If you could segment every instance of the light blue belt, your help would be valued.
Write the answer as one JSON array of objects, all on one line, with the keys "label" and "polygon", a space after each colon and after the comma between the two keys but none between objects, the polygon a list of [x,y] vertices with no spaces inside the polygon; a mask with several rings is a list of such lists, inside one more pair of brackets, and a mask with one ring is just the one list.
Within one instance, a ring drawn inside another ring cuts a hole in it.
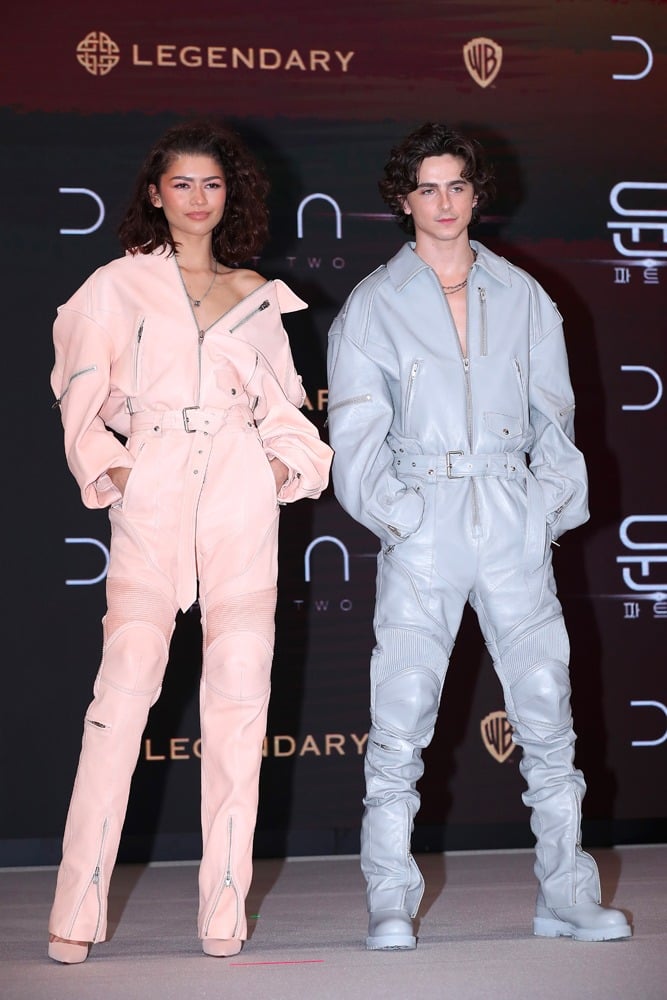
[{"label": "light blue belt", "polygon": [[417,474],[435,478],[445,476],[449,479],[456,479],[468,477],[500,477],[510,479],[526,477],[526,458],[524,452],[501,452],[486,454],[470,454],[459,451],[449,451],[442,455],[427,455],[398,452],[394,460],[394,466],[398,474]]}]

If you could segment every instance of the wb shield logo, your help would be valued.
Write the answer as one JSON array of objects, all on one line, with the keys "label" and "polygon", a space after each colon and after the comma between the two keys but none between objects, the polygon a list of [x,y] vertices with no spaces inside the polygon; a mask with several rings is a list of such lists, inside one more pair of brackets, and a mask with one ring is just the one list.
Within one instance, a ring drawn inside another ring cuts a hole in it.
[{"label": "wb shield logo", "polygon": [[505,711],[496,711],[489,714],[480,721],[480,729],[483,742],[487,750],[496,761],[503,763],[511,754],[515,746],[512,740],[512,728],[507,719]]},{"label": "wb shield logo", "polygon": [[471,40],[463,47],[463,57],[466,68],[473,79],[480,87],[486,88],[494,81],[499,72],[502,62],[502,48],[491,39],[484,37],[479,37]]}]

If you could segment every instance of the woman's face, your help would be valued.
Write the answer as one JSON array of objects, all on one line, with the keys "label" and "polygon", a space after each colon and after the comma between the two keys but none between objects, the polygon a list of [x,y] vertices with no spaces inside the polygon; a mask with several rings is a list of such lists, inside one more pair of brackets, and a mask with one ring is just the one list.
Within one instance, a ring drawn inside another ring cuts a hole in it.
[{"label": "woman's face", "polygon": [[172,235],[176,240],[185,236],[203,236],[210,234],[223,217],[227,192],[224,173],[219,163],[211,156],[196,154],[185,154],[175,157],[159,180],[158,185],[149,185],[148,193],[152,204],[163,209]]}]

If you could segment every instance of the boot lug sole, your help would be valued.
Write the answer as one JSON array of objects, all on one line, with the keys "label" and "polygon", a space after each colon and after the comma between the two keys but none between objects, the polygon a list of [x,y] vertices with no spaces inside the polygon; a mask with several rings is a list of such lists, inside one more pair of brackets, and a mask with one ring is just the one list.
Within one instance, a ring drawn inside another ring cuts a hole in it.
[{"label": "boot lug sole", "polygon": [[386,935],[388,936],[370,937],[366,938],[366,950],[373,950],[396,951],[409,950],[414,950],[416,947],[416,938],[411,936],[407,936]]},{"label": "boot lug sole", "polygon": [[534,918],[533,930],[535,935],[548,938],[569,937],[575,940],[590,942],[617,940],[623,940],[631,937],[631,928],[627,925],[598,929],[578,928],[571,924],[553,918]]}]

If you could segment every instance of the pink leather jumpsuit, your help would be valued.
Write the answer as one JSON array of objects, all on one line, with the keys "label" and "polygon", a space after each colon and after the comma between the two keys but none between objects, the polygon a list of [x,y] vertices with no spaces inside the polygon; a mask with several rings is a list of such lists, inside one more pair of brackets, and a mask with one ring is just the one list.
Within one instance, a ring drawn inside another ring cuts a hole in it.
[{"label": "pink leather jumpsuit", "polygon": [[[306,307],[281,281],[270,281],[254,290],[209,328],[201,332],[179,277],[175,257],[158,252],[125,256],[97,270],[59,311],[54,328],[55,362],[51,382],[61,409],[68,463],[88,508],[110,507],[111,539],[102,660],[85,720],[81,754],[69,810],[49,931],[63,938],[96,942],[106,939],[108,885],[116,859],[130,787],[149,710],[159,696],[177,611],[199,599],[203,631],[203,661],[200,692],[202,771],[201,817],[203,838],[198,929],[200,938],[246,938],[245,900],[252,876],[252,846],[258,801],[258,783],[270,688],[276,596],[279,505],[305,497],[317,498],[327,484],[332,452],[300,409],[305,395],[295,368],[280,313]],[[122,498],[106,473],[112,467],[129,467],[131,472]],[[269,460],[277,455],[290,471],[278,496]]]}]

